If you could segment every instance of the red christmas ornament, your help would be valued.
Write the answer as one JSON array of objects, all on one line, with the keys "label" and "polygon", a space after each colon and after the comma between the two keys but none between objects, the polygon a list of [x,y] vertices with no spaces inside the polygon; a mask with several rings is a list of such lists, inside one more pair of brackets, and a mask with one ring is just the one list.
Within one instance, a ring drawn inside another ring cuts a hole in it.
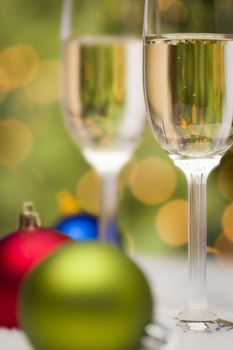
[{"label": "red christmas ornament", "polygon": [[31,268],[40,262],[57,248],[66,242],[70,242],[72,240],[66,235],[53,229],[41,227],[39,215],[35,212],[33,203],[24,203],[23,207],[23,211],[20,217],[20,228],[16,231],[8,235],[0,240],[0,326],[11,328],[19,326],[17,318],[17,300],[19,287],[24,276]]}]

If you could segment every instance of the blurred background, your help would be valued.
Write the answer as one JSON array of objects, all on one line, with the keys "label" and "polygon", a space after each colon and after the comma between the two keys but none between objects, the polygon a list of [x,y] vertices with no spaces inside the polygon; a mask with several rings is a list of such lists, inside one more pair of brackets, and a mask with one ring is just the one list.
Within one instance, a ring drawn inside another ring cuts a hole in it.
[{"label": "blurred background", "polygon": [[[63,217],[81,210],[97,215],[99,211],[98,203],[99,185],[97,176],[87,163],[71,140],[64,126],[60,101],[60,25],[62,2],[58,0],[9,0],[0,2],[1,29],[0,34],[0,235],[3,236],[17,228],[17,218],[23,202],[29,200],[34,202],[42,218],[44,226],[54,226]],[[144,134],[132,159],[121,173],[119,181],[120,200],[118,218],[120,230],[125,247],[131,252],[144,253],[152,255],[179,254],[186,252],[187,232],[187,190],[186,181],[182,173],[174,167],[173,163],[155,140],[150,130],[146,126]],[[210,175],[208,183],[208,252],[216,256],[233,251],[233,153],[230,149],[222,160],[220,166]],[[160,5],[163,16],[169,21],[181,21],[187,30],[190,23],[200,29],[198,20],[206,15],[206,20],[211,20],[211,0],[184,1],[178,0],[161,0]],[[135,16],[129,21],[137,21],[142,26],[143,8],[143,0],[135,0]],[[221,11],[233,11],[233,0],[216,0]],[[114,16],[114,8],[109,15]],[[108,7],[108,0],[101,0],[106,2]]]}]

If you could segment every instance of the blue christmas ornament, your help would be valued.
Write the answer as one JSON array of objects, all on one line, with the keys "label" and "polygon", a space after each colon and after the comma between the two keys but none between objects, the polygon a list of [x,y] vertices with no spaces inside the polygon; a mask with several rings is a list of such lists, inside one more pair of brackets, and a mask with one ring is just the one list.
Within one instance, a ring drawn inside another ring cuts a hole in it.
[{"label": "blue christmas ornament", "polygon": [[97,219],[96,217],[89,214],[86,214],[83,213],[79,214],[68,216],[60,220],[60,222],[56,225],[56,229],[66,234],[73,239],[77,241],[81,241],[96,240],[98,239],[98,224]]}]

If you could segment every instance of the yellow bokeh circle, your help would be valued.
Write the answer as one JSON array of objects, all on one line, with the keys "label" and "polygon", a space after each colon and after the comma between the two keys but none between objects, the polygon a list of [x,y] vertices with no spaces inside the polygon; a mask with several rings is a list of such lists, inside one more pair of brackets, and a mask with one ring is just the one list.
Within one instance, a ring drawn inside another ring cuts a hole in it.
[{"label": "yellow bokeh circle", "polygon": [[136,157],[133,156],[129,162],[124,166],[120,173],[118,177],[119,181],[119,186],[122,193],[127,186],[128,188],[130,175],[132,171],[132,170],[137,163],[137,161]]},{"label": "yellow bokeh circle", "polygon": [[95,215],[99,214],[100,210],[100,182],[98,177],[95,171],[91,170],[90,170],[83,175],[79,181],[77,187],[77,196],[81,209]]},{"label": "yellow bokeh circle", "polygon": [[36,50],[33,46],[24,44],[20,44],[10,47],[6,48],[0,55],[0,65],[6,72],[10,81],[12,88],[17,88],[25,85],[34,78],[38,70],[38,64],[39,60],[38,55]]},{"label": "yellow bokeh circle", "polygon": [[215,245],[215,249],[219,252],[215,255],[217,260],[222,266],[226,267],[230,267],[231,271],[233,268],[233,242],[229,240],[228,239],[225,235],[226,234],[221,234],[216,241]]},{"label": "yellow bokeh circle", "polygon": [[140,161],[134,166],[129,179],[130,187],[132,192],[137,199],[145,204],[150,205],[155,205],[167,200],[173,193],[176,187],[177,182],[176,173],[174,169],[167,161],[154,157],[150,157]]},{"label": "yellow bokeh circle", "polygon": [[233,242],[233,202],[229,204],[225,209],[222,216],[222,225],[224,230],[224,234],[229,240]]},{"label": "yellow bokeh circle", "polygon": [[188,18],[189,12],[187,8],[183,2],[179,0],[167,0],[165,1],[161,1],[160,8],[162,7],[163,8],[163,12],[162,14],[164,19],[168,21],[177,22],[175,23],[183,22]]},{"label": "yellow bokeh circle", "polygon": [[165,11],[173,4],[175,0],[159,0],[159,8],[161,12]]},{"label": "yellow bokeh circle", "polygon": [[224,163],[220,169],[218,176],[218,182],[219,188],[221,193],[226,199],[231,200],[233,199],[233,159],[229,159]]},{"label": "yellow bokeh circle", "polygon": [[26,124],[20,121],[13,118],[9,118],[0,122],[0,164],[7,166],[13,166],[17,165],[25,160],[30,154],[32,149],[33,139],[32,133]]},{"label": "yellow bokeh circle", "polygon": [[157,231],[161,239],[165,242],[173,246],[178,246],[182,245],[186,243],[188,239],[188,204],[186,200],[178,199],[177,200],[173,200],[163,205],[157,214],[155,221]]},{"label": "yellow bokeh circle", "polygon": [[229,241],[225,235],[224,234],[220,234],[216,241],[215,246],[219,254],[227,256],[230,255],[233,257],[233,242]]},{"label": "yellow bokeh circle", "polygon": [[49,104],[55,102],[59,99],[59,82],[60,62],[56,60],[51,59],[47,60],[41,61],[39,67],[38,72],[34,79],[26,86],[24,90],[26,95],[30,100],[43,104]]},{"label": "yellow bokeh circle", "polygon": [[57,195],[58,206],[59,208],[59,212],[61,216],[67,216],[75,214],[79,212],[80,210],[79,204],[77,199],[75,195],[74,195],[70,192],[66,190],[61,190]]}]

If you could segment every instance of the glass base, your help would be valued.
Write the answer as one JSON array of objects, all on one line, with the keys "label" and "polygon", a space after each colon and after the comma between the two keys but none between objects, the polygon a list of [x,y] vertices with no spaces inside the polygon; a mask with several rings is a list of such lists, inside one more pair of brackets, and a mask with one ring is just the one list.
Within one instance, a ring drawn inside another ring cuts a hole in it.
[{"label": "glass base", "polygon": [[177,339],[174,333],[171,332],[171,330],[164,326],[158,323],[153,323],[148,325],[145,329],[144,335],[142,339],[141,344],[140,350],[172,350],[175,348],[176,340]]},{"label": "glass base", "polygon": [[205,304],[195,304],[193,305],[189,305],[180,313],[178,315],[176,319],[177,321],[177,325],[183,332],[187,332],[210,333],[215,332],[233,330],[233,322],[224,320],[217,317],[217,315]]},{"label": "glass base", "polygon": [[233,330],[233,322],[221,319],[216,319],[212,321],[185,321],[177,319],[177,325],[181,330],[182,332],[207,333],[212,333],[224,331],[228,331]]},{"label": "glass base", "polygon": [[206,303],[202,304],[192,304],[187,306],[183,311],[178,314],[177,318],[181,321],[199,322],[206,321],[215,321],[217,318],[216,314],[210,309]]},{"label": "glass base", "polygon": [[[187,340],[187,338],[183,338],[184,335],[186,337],[193,334],[199,335],[215,333],[216,335],[221,333],[223,337],[225,337],[224,332],[231,331],[233,330],[233,322],[217,318],[211,321],[186,321],[178,319],[171,318],[170,323],[166,322],[170,328],[164,326],[158,323],[153,323],[148,325],[145,329],[144,335],[141,341],[140,348],[137,350],[177,350],[180,344],[180,340],[185,339]],[[203,342],[203,339],[210,338],[201,338]],[[213,338],[216,340],[219,338]]]}]

